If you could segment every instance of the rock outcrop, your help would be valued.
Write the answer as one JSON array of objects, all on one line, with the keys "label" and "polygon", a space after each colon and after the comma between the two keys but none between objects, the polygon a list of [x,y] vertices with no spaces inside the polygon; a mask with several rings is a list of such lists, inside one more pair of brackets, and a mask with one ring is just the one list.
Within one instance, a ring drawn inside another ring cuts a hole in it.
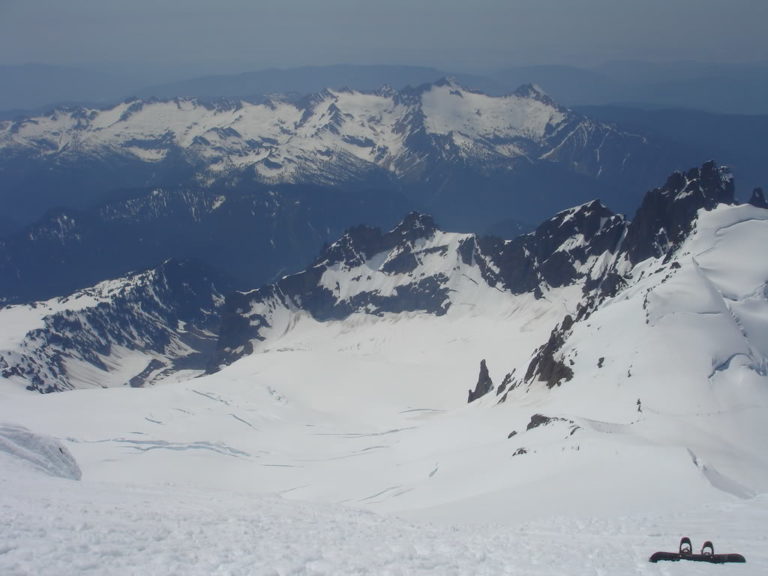
[{"label": "rock outcrop", "polygon": [[494,387],[493,383],[488,371],[485,358],[480,362],[480,370],[478,380],[474,389],[475,390],[469,390],[468,395],[468,404],[482,397],[492,391]]}]

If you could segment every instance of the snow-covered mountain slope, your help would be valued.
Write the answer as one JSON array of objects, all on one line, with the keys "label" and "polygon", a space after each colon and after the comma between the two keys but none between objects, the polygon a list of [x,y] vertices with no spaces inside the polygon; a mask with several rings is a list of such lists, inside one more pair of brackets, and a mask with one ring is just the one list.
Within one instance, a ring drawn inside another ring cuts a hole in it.
[{"label": "snow-covered mountain slope", "polygon": [[625,221],[596,201],[558,214],[531,233],[510,241],[439,231],[430,217],[413,213],[389,233],[362,226],[353,229],[327,248],[314,264],[303,272],[285,277],[277,283],[248,293],[235,293],[228,296],[220,333],[220,354],[217,363],[226,363],[252,352],[256,343],[278,336],[293,326],[299,317],[308,314],[317,321],[342,320],[356,314],[379,316],[404,313],[425,313],[435,315],[494,314],[493,310],[511,310],[522,305],[514,296],[519,295],[526,301],[532,298],[561,299],[574,305],[576,301],[565,295],[572,294],[578,299],[590,274],[599,275],[618,244]]},{"label": "snow-covered mountain slope", "polygon": [[[381,316],[386,313],[419,312],[441,315],[453,309],[481,308],[499,292],[507,299],[524,293],[542,299],[551,289],[573,290],[579,300],[569,301],[572,316],[584,316],[607,296],[633,283],[633,267],[649,257],[670,257],[688,235],[698,212],[735,200],[731,171],[707,161],[702,167],[671,176],[664,186],[649,192],[631,223],[596,201],[562,212],[529,233],[512,240],[439,232],[431,218],[412,213],[390,233],[358,226],[326,249],[311,268],[253,292],[231,294],[226,307],[220,335],[221,362],[227,363],[253,351],[255,344],[289,330],[299,315],[306,314],[317,320],[340,320],[357,313]],[[544,348],[545,356],[555,344]],[[566,366],[556,374],[569,372]],[[554,365],[547,360],[547,371]]]},{"label": "snow-covered mountain slope", "polygon": [[[710,161],[697,168],[693,168],[685,174],[677,172],[668,178],[664,186],[654,189],[647,193],[633,220],[627,224],[612,259],[605,262],[600,275],[594,275],[576,315],[567,317],[533,359],[524,377],[528,382],[535,378],[546,381],[550,387],[571,376],[573,371],[561,360],[556,360],[554,354],[573,325],[574,319],[583,320],[602,304],[604,300],[636,284],[642,277],[641,265],[649,260],[658,260],[666,264],[679,253],[681,246],[696,229],[698,214],[725,205],[735,204],[732,173],[725,167],[720,167]],[[760,201],[751,203],[752,208],[762,209]],[[681,263],[676,263],[674,268],[679,268]]]},{"label": "snow-covered mountain slope", "polygon": [[0,461],[10,468],[19,468],[20,464],[28,468],[46,473],[51,476],[73,480],[80,480],[82,475],[77,463],[65,446],[53,438],[41,436],[23,427],[3,424],[0,427]]},{"label": "snow-covered mountain slope", "polygon": [[[335,503],[418,519],[513,523],[549,516],[614,517],[629,514],[687,512],[705,503],[733,505],[767,489],[763,420],[747,420],[740,406],[747,399],[755,415],[766,408],[760,390],[737,391],[733,403],[702,409],[712,398],[708,388],[678,404],[673,382],[649,386],[648,365],[636,360],[631,382],[617,381],[619,370],[588,356],[593,349],[580,349],[574,379],[551,390],[543,383],[513,390],[502,404],[494,393],[467,405],[466,390],[475,380],[479,358],[484,358],[497,385],[506,366],[526,367],[532,342],[541,341],[562,310],[554,310],[551,302],[516,296],[517,308],[490,304],[494,314],[449,313],[433,319],[420,315],[355,316],[343,321],[318,322],[304,315],[292,330],[217,373],[186,382],[141,389],[88,390],[41,396],[3,389],[0,418],[67,440],[87,479],[110,482],[165,483],[202,489],[283,494],[285,498]],[[593,325],[588,342],[605,350],[618,339],[605,327]],[[672,346],[666,333],[653,346]],[[637,412],[636,397],[642,399],[642,412]],[[625,332],[621,340],[632,345]]]},{"label": "snow-covered mountain slope", "polygon": [[[573,363],[571,380],[550,388],[541,380],[510,390],[502,404],[494,393],[466,405],[466,389],[474,383],[479,360],[484,357],[496,386],[506,368],[526,369],[532,343],[545,340],[549,329],[569,309],[567,293],[554,290],[546,298],[498,293],[485,309],[459,311],[456,306],[434,319],[423,314],[352,315],[344,320],[318,322],[304,313],[288,331],[272,335],[252,353],[217,373],[187,382],[144,389],[90,390],[39,397],[4,389],[1,418],[65,439],[88,478],[101,481],[166,482],[212,490],[282,493],[286,498],[329,502],[421,519],[514,523],[544,516],[603,517],[691,513],[705,504],[733,511],[767,489],[765,438],[766,378],[760,366],[765,319],[764,270],[740,263],[732,254],[760,248],[767,223],[765,211],[747,206],[724,206],[699,214],[696,231],[667,264],[661,259],[648,259],[635,270],[642,278],[574,325],[562,351]],[[737,314],[757,339],[749,345],[717,302],[711,286],[694,271],[728,261],[723,277],[709,276],[731,299],[742,298]],[[745,290],[724,289],[729,277]],[[711,537],[728,541],[724,531]]]},{"label": "snow-covered mountain slope", "polygon": [[[230,297],[220,339],[224,363],[246,355],[231,368],[277,352],[316,351],[324,338],[337,344],[348,329],[364,342],[367,323],[397,322],[397,338],[408,342],[392,356],[414,358],[409,350],[437,349],[443,371],[419,378],[443,386],[462,370],[453,362],[464,354],[448,343],[466,343],[476,362],[486,357],[491,370],[509,369],[496,391],[477,403],[489,406],[498,401],[511,408],[500,417],[516,455],[545,454],[537,460],[565,473],[567,458],[550,458],[591,445],[587,455],[574,456],[580,467],[595,464],[617,449],[623,454],[615,485],[623,485],[630,473],[661,491],[667,475],[684,477],[685,491],[717,489],[744,498],[768,489],[768,456],[763,447],[765,410],[768,406],[764,333],[768,333],[767,270],[759,256],[768,233],[768,213],[763,207],[733,205],[732,175],[712,162],[683,174],[674,174],[665,185],[650,192],[631,223],[593,203],[560,214],[530,234],[509,243],[437,232],[425,218],[414,217],[386,236],[360,228],[330,247],[313,268],[266,289]],[[419,507],[425,496],[415,488],[397,484],[390,500]],[[417,312],[437,314],[440,327],[430,337],[420,331],[419,322],[428,322]],[[647,459],[661,453],[669,469],[654,469]],[[489,468],[482,478],[492,478],[481,492],[494,492],[497,479]],[[622,500],[626,495],[601,492],[601,498]],[[373,352],[358,341],[355,348],[365,355]],[[478,426],[467,422],[456,426],[462,430]],[[548,327],[563,319],[547,338]],[[478,496],[477,506],[482,506],[488,495]],[[492,327],[482,327],[490,315]],[[317,330],[327,336],[307,336]],[[475,466],[487,465],[484,456]],[[322,365],[331,372],[335,363]],[[462,384],[472,385],[468,374]]]},{"label": "snow-covered mountain slope", "polygon": [[[0,147],[10,154],[16,151],[64,160],[86,156],[98,157],[112,154],[136,158],[144,162],[159,162],[175,149],[183,150],[192,164],[201,167],[200,178],[212,178],[219,173],[250,168],[268,182],[336,183],[347,179],[349,174],[378,168],[397,175],[418,175],[429,155],[487,162],[516,159],[569,162],[592,142],[603,143],[608,139],[629,137],[560,107],[535,87],[527,86],[508,96],[493,97],[467,90],[451,81],[444,81],[400,92],[386,89],[373,93],[327,90],[300,101],[274,99],[261,102],[244,101],[209,104],[193,99],[128,101],[109,109],[62,109],[45,116],[0,123]],[[580,170],[595,172],[609,167],[600,165],[599,150],[593,165],[581,165]]]},{"label": "snow-covered mountain slope", "polygon": [[647,258],[633,269],[634,282],[560,333],[557,345],[547,353],[555,362],[568,367],[571,375],[543,383],[540,370],[531,372],[525,386],[513,386],[505,400],[514,404],[545,384],[555,385],[547,397],[547,415],[578,414],[584,418],[583,428],[627,437],[644,446],[657,446],[674,437],[679,458],[689,458],[714,487],[744,498],[768,489],[768,455],[764,444],[768,398],[768,349],[764,338],[768,331],[768,296],[766,289],[768,266],[760,255],[768,238],[768,211],[753,206],[722,206],[698,214],[696,229],[677,250],[663,258]]},{"label": "snow-covered mountain slope", "polygon": [[[560,214],[528,236],[509,243],[441,232],[424,216],[412,215],[390,233],[360,227],[329,247],[311,269],[266,288],[229,297],[221,350],[228,354],[219,371],[195,379],[144,388],[93,389],[38,396],[0,378],[0,420],[63,441],[82,470],[83,481],[60,498],[33,504],[58,479],[6,475],[0,501],[14,520],[7,531],[14,548],[0,557],[12,567],[44,565],[15,534],[37,533],[47,525],[16,502],[68,516],[88,510],[95,518],[78,532],[91,543],[89,560],[115,544],[106,518],[117,509],[127,511],[121,534],[137,532],[154,552],[149,535],[176,534],[174,526],[216,525],[222,517],[227,530],[257,538],[256,525],[273,529],[272,541],[302,543],[289,554],[259,548],[273,565],[251,562],[251,572],[271,573],[276,564],[301,572],[365,572],[332,537],[307,557],[305,543],[320,526],[372,551],[371,572],[494,573],[667,573],[645,561],[655,549],[672,549],[683,534],[747,556],[746,573],[762,573],[768,565],[761,532],[766,523],[768,359],[768,266],[761,256],[768,236],[768,210],[733,203],[730,174],[709,162],[653,190],[631,224],[593,203]],[[249,573],[237,551],[208,545],[214,560],[236,572]],[[489,392],[467,403],[467,390],[476,385],[481,359],[492,382]],[[78,538],[56,527],[43,530],[65,550]],[[409,541],[373,538],[379,547],[366,548],[367,534],[401,534],[405,529]],[[514,253],[531,273],[521,284],[511,273]],[[571,280],[542,272],[560,259]],[[680,566],[686,573],[705,574],[711,566]],[[163,513],[141,510],[159,497]],[[173,559],[157,550],[161,572]],[[203,540],[211,535],[209,528],[189,528]],[[398,305],[398,289],[408,296]]]},{"label": "snow-covered mountain slope", "polygon": [[[326,249],[310,269],[252,292],[230,294],[223,309],[218,304],[217,296],[226,290],[226,283],[209,284],[210,271],[187,265],[167,283],[165,276],[176,264],[165,264],[160,270],[107,282],[65,298],[0,308],[0,322],[6,325],[0,355],[4,374],[38,391],[56,391],[78,386],[135,384],[161,376],[195,351],[198,367],[227,363],[253,350],[254,343],[291,328],[300,316],[308,314],[319,320],[343,319],[360,312],[378,316],[400,313],[443,315],[450,310],[477,314],[492,313],[493,305],[510,310],[555,289],[572,300],[580,298],[580,288],[593,268],[602,266],[601,256],[616,245],[624,222],[596,201],[561,213],[531,234],[509,241],[439,231],[430,217],[413,213],[389,233],[366,227],[356,227]],[[188,348],[174,343],[186,333],[176,318],[195,325],[209,336]],[[209,349],[204,343],[219,334],[217,356],[196,354]],[[179,300],[189,289],[199,309]],[[218,325],[218,312],[223,312],[222,326]],[[519,294],[520,302],[509,298]]]},{"label": "snow-covered mountain slope", "polygon": [[[684,175],[672,176],[665,186],[650,192],[631,224],[596,201],[558,213],[531,233],[509,240],[439,231],[430,217],[412,213],[389,233],[360,225],[326,248],[313,265],[306,270],[254,291],[230,293],[223,308],[221,325],[209,315],[219,314],[214,297],[205,287],[197,297],[214,298],[201,303],[207,329],[217,325],[218,352],[198,355],[195,367],[213,370],[271,344],[307,316],[318,322],[341,321],[360,315],[450,315],[452,319],[498,313],[509,316],[538,300],[537,329],[543,330],[541,337],[529,340],[523,353],[531,355],[559,320],[567,316],[568,324],[553,332],[548,343],[536,354],[527,372],[506,375],[501,390],[538,377],[552,385],[573,371],[553,354],[574,321],[594,310],[602,300],[632,283],[633,268],[640,253],[668,257],[688,234],[698,206],[709,207],[734,198],[730,173],[709,163]],[[106,313],[108,317],[85,321],[95,329],[71,335],[81,323],[76,297],[52,302],[61,312],[41,321],[42,312],[53,304],[5,307],[0,313],[10,327],[17,317],[33,315],[40,326],[6,336],[3,373],[25,382],[31,389],[50,391],[94,385],[140,384],[150,372],[159,377],[189,354],[167,346],[179,336],[174,315],[162,314],[137,331],[123,317],[142,323],[147,305],[137,309],[131,302],[147,298],[128,295],[129,311],[122,310],[123,297],[111,295],[101,305],[86,310],[87,315]],[[175,310],[177,293],[170,291],[159,296],[158,310]],[[206,287],[207,277],[194,268],[185,282]],[[124,359],[136,354],[121,352],[126,341],[130,350],[139,350],[139,367]],[[123,280],[112,283],[129,293],[134,282]],[[77,357],[81,369],[65,368],[63,358],[71,365]]]},{"label": "snow-covered mountain slope", "polygon": [[3,377],[40,392],[60,391],[74,388],[130,385],[141,386],[182,370],[188,376],[203,371],[216,340],[219,312],[229,285],[212,271],[192,262],[167,261],[158,268],[103,283],[68,296],[26,305],[0,307],[0,371]]}]

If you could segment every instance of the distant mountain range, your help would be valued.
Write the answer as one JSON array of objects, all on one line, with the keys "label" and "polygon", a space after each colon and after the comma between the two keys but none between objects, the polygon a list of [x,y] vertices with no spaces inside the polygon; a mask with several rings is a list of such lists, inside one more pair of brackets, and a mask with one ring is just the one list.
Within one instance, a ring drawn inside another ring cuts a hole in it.
[{"label": "distant mountain range", "polygon": [[390,225],[407,210],[429,211],[448,230],[504,229],[503,221],[533,222],[556,210],[601,195],[613,206],[634,207],[646,180],[672,162],[672,154],[647,139],[565,109],[532,85],[500,98],[465,89],[453,81],[447,80],[413,89],[366,92],[327,90],[306,98],[208,102],[196,99],[131,100],[110,108],[62,108],[47,115],[0,122],[0,197],[6,216],[27,224],[45,209],[51,210],[42,218],[0,241],[0,296],[12,300],[50,297],[174,257],[197,257],[224,270],[242,284],[265,282],[281,271],[299,268],[326,241],[353,224]]},{"label": "distant mountain range", "polygon": [[[360,223],[389,227],[410,209],[431,214],[443,229],[515,236],[551,213],[599,197],[616,212],[632,212],[645,190],[666,173],[701,156],[708,145],[696,146],[698,132],[693,125],[688,136],[654,138],[657,127],[617,115],[634,129],[625,130],[561,106],[535,86],[525,85],[509,95],[496,97],[462,87],[453,79],[396,91],[388,87],[372,92],[329,89],[307,97],[204,101],[199,99],[131,100],[110,108],[66,107],[45,115],[0,122],[0,200],[4,207],[5,239],[0,233],[0,298],[12,302],[48,298],[92,285],[98,281],[156,265],[169,258],[197,258],[229,275],[238,287],[254,286],[299,268],[345,228]],[[753,157],[745,156],[756,180],[763,148],[755,145]],[[758,142],[760,136],[745,124],[745,147]],[[595,112],[609,117],[612,108]]]},{"label": "distant mountain range", "polygon": [[63,108],[46,115],[20,119],[0,124],[0,146],[7,158],[66,162],[102,161],[113,156],[118,161],[160,164],[174,152],[180,153],[198,181],[210,181],[232,172],[252,170],[259,181],[273,183],[296,183],[337,184],[363,177],[372,170],[407,179],[430,171],[430,161],[482,162],[488,166],[506,161],[533,163],[542,160],[578,165],[574,170],[592,176],[615,168],[594,154],[592,159],[565,157],[587,147],[581,140],[621,138],[628,141],[632,138],[559,106],[538,88],[527,84],[508,96],[494,97],[467,89],[452,80],[445,80],[399,91],[386,88],[373,92],[325,90],[298,100],[284,97],[250,101],[209,101],[192,98],[167,100],[129,100],[109,109]]},{"label": "distant mountain range", "polygon": [[[628,62],[607,64],[590,70],[552,66],[524,66],[484,75],[456,74],[453,81],[466,92],[496,97],[512,94],[520,85],[534,83],[551,96],[559,108],[571,106],[594,121],[616,127],[616,131],[641,136],[651,145],[633,159],[631,167],[617,180],[610,176],[579,178],[584,166],[564,172],[550,163],[545,170],[518,163],[512,177],[478,179],[454,165],[450,174],[441,171],[440,182],[422,180],[421,187],[427,191],[410,208],[433,213],[446,228],[498,231],[499,220],[510,220],[530,226],[553,211],[598,195],[616,211],[631,211],[644,191],[669,172],[713,157],[732,166],[738,175],[743,197],[762,183],[762,170],[768,159],[768,151],[761,143],[768,121],[765,116],[745,114],[767,112],[745,101],[768,102],[760,83],[767,77],[765,65],[652,64]],[[103,120],[113,113],[146,106],[157,112],[159,102],[179,99],[213,117],[212,110],[246,103],[251,110],[272,101],[304,110],[309,102],[324,99],[323,93],[380,93],[386,84],[397,94],[417,93],[420,87],[438,84],[447,73],[428,67],[386,66],[330,66],[224,74],[170,83],[145,90],[119,88],[132,81],[123,70],[93,71],[31,65],[22,67],[0,67],[0,78],[8,78],[6,94],[23,93],[28,84],[31,99],[49,93],[51,102],[69,103],[52,113],[51,104],[22,106],[28,110],[0,111],[0,117],[21,124],[26,119],[42,123],[50,133],[33,135],[49,148],[44,159],[3,147],[0,159],[0,238],[33,222],[51,208],[93,208],[129,190],[176,186],[199,180],[201,165],[190,165],[193,154],[163,118],[154,118],[156,130],[142,130],[128,122],[114,124],[113,129],[126,128],[133,136],[133,141],[113,141],[106,154],[83,156],[80,163],[73,163],[74,154],[59,148],[58,129],[70,130],[63,138],[75,146],[71,130],[75,125],[92,147],[95,135],[87,133],[85,116],[71,122],[69,128],[55,125],[79,109],[81,114],[98,114]],[[235,139],[230,132],[226,145],[221,142],[222,135],[202,137],[213,143],[203,164],[217,151],[231,157],[236,165],[248,164],[247,151],[253,152],[253,142],[241,143],[238,151],[230,148]],[[462,196],[455,189],[474,187],[481,199],[455,209],[467,220],[461,223],[430,205],[439,198],[457,202]],[[496,219],[486,198],[502,188],[516,190],[515,213]],[[358,187],[390,188],[392,184],[387,174],[367,172],[364,182],[347,179]],[[537,213],[526,213],[526,206],[535,206],[552,198],[552,189],[571,196],[565,203],[553,202]],[[310,183],[320,184],[334,181],[318,173],[316,161]],[[366,137],[381,147],[380,134],[366,133],[357,145],[361,149]],[[714,96],[733,99],[731,106],[702,101]],[[207,131],[198,124],[190,130],[198,136]],[[122,100],[125,94],[142,94],[142,99]],[[229,123],[218,113],[218,126],[226,128]],[[127,147],[120,154],[111,153],[123,143]],[[56,84],[68,91],[57,97]],[[349,133],[345,148],[358,136]],[[106,81],[111,95],[98,86]],[[174,122],[186,122],[177,113]],[[197,149],[204,147],[204,140],[198,140]],[[144,148],[144,158],[134,154]]]},{"label": "distant mountain range", "polygon": [[[108,281],[63,297],[0,309],[0,319],[7,327],[0,356],[2,375],[43,393],[98,384],[142,386],[186,370],[188,374],[215,371],[278,340],[306,316],[318,322],[344,322],[360,314],[375,317],[404,314],[434,317],[477,308],[486,299],[517,297],[546,302],[550,294],[568,291],[571,311],[539,349],[532,348],[530,364],[525,372],[509,373],[496,391],[499,396],[538,380],[555,387],[573,376],[573,364],[563,361],[565,346],[576,322],[583,324],[606,302],[631,291],[649,272],[648,262],[659,262],[658,284],[673,276],[687,254],[679,252],[696,229],[697,218],[705,211],[735,204],[733,178],[728,170],[709,163],[697,168],[670,176],[664,186],[649,191],[631,222],[596,200],[559,213],[529,233],[510,240],[441,231],[430,216],[413,212],[389,232],[366,226],[353,227],[325,249],[308,268],[251,291],[234,291],[230,281],[202,263],[170,260],[153,270]],[[765,197],[757,194],[752,200],[756,221],[765,222]],[[469,399],[478,399],[489,390],[474,390]]]}]

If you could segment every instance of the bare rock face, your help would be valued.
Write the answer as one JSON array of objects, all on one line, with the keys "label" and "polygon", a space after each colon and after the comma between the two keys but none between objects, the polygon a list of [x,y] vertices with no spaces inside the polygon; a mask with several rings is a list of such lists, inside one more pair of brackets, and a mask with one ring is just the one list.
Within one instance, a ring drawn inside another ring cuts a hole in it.
[{"label": "bare rock face", "polygon": [[561,212],[545,221],[532,232],[507,241],[492,237],[481,237],[476,240],[480,251],[489,255],[493,267],[483,270],[484,277],[491,285],[498,285],[515,294],[531,292],[540,296],[542,283],[552,287],[559,287],[569,285],[587,276],[589,271],[585,264],[596,256],[616,250],[628,224],[623,217],[612,212],[599,201],[596,200]]},{"label": "bare rock face", "polygon": [[676,172],[671,175],[664,186],[650,191],[646,195],[633,220],[628,228],[623,248],[631,262],[635,264],[647,258],[664,256],[675,250],[690,231],[699,209],[711,210],[720,203],[734,203],[734,190],[733,178],[727,167],[719,167],[714,161],[704,163],[700,168],[693,168],[686,173]]},{"label": "bare rock face", "polygon": [[572,379],[573,373],[571,368],[558,359],[558,353],[570,333],[574,321],[570,315],[566,315],[562,323],[553,330],[547,343],[539,349],[530,363],[525,377],[525,381],[531,381],[535,378],[546,383],[550,389]]},{"label": "bare rock face", "polygon": [[748,203],[756,207],[764,208],[768,208],[768,202],[767,202],[762,188],[759,187],[754,189]]},{"label": "bare rock face", "polygon": [[[550,390],[573,379],[573,370],[563,357],[562,350],[575,323],[584,321],[601,302],[632,281],[631,274],[621,267],[636,264],[648,258],[669,258],[677,250],[693,228],[699,211],[713,209],[720,203],[731,204],[735,202],[733,178],[729,170],[711,161],[684,173],[675,171],[663,186],[649,191],[631,223],[616,217],[596,201],[570,211],[563,212],[524,238],[536,238],[535,246],[527,248],[525,254],[536,254],[537,268],[515,265],[514,270],[532,270],[547,281],[548,286],[559,286],[574,282],[579,275],[571,273],[565,274],[569,256],[576,262],[586,262],[591,255],[612,253],[613,264],[587,278],[584,285],[584,298],[573,317],[569,314],[551,333],[548,341],[536,350],[522,379],[507,375],[499,388],[500,402],[504,402],[510,390],[542,381]],[[563,245],[564,229],[582,232],[585,241],[567,254],[552,246]],[[761,189],[756,189],[749,203],[756,206],[768,206]],[[535,248],[547,247],[547,239],[553,239],[549,251],[536,253]],[[603,357],[597,366],[602,367]],[[551,271],[546,267],[552,262]]]},{"label": "bare rock face", "polygon": [[493,390],[493,383],[490,377],[485,360],[483,359],[480,365],[480,371],[477,384],[476,385],[474,391],[469,390],[468,395],[468,404],[479,398]]}]

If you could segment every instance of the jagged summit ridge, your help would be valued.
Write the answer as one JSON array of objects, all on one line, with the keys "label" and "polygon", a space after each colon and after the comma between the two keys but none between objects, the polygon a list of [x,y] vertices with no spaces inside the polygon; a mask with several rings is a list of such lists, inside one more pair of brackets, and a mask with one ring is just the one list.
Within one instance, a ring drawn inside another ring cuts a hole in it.
[{"label": "jagged summit ridge", "polygon": [[291,324],[289,318],[298,313],[307,313],[318,321],[343,320],[354,314],[381,316],[406,312],[445,315],[456,309],[473,308],[499,294],[543,296],[548,291],[586,283],[592,277],[602,273],[606,254],[615,249],[623,230],[624,218],[612,213],[601,202],[592,202],[558,214],[531,233],[512,240],[440,231],[430,216],[413,212],[389,232],[363,226],[352,228],[337,241],[326,248],[312,266],[300,273],[285,277],[275,284],[251,292],[230,294],[226,305],[219,346],[221,353],[213,368],[253,352],[255,343],[269,339],[271,334],[279,334]]},{"label": "jagged summit ridge", "polygon": [[529,85],[510,95],[496,98],[468,90],[449,78],[400,93],[390,89],[367,93],[348,90],[328,90],[297,100],[275,98],[250,101],[207,101],[191,98],[129,100],[109,109],[63,108],[44,116],[0,123],[0,149],[67,161],[81,157],[96,157],[112,154],[148,163],[157,163],[178,152],[198,169],[198,178],[204,181],[228,173],[250,169],[264,182],[339,182],[353,175],[378,170],[400,177],[418,177],[427,158],[445,157],[447,145],[453,157],[486,163],[491,159],[554,159],[577,126],[607,134],[611,130],[561,108],[538,88]]},{"label": "jagged summit ridge", "polygon": [[700,167],[692,169],[685,173],[677,171],[669,177],[665,185],[649,192],[638,209],[627,232],[627,238],[624,251],[630,262],[635,264],[649,257],[657,257],[674,249],[688,233],[699,209],[710,210],[721,203],[731,204],[735,202],[734,195],[735,190],[732,172],[726,167],[720,167],[713,161],[708,161]]},{"label": "jagged summit ridge", "polygon": [[530,83],[519,86],[513,93],[513,95],[523,98],[529,98],[536,99],[542,102],[556,106],[555,102],[551,98],[539,85]]},{"label": "jagged summit ridge", "polygon": [[541,293],[542,286],[559,287],[568,285],[579,279],[601,275],[606,261],[601,256],[615,250],[623,234],[626,223],[622,216],[615,214],[598,200],[563,211],[543,223],[533,232],[509,241],[488,237],[476,239],[482,251],[495,255],[493,259],[498,271],[486,270],[487,280],[517,294],[528,292]]},{"label": "jagged summit ridge", "polygon": [[[690,258],[691,249],[683,250],[689,244],[697,245],[695,230],[700,217],[710,218],[708,212],[735,204],[733,177],[729,169],[711,161],[685,172],[674,172],[663,186],[649,191],[631,222],[624,223],[614,254],[599,276],[585,286],[585,298],[574,317],[568,314],[552,332],[548,341],[535,352],[524,376],[513,383],[512,388],[528,383],[543,382],[551,388],[574,378],[573,359],[566,350],[573,332],[588,323],[589,318],[611,302],[621,298],[622,293],[632,292],[639,281],[648,284],[643,302],[643,310],[650,307],[650,293],[662,292],[661,285],[682,274],[678,271],[692,268],[700,271],[695,276],[707,276],[700,268],[696,257]],[[644,278],[654,266],[658,267],[650,274],[659,280]],[[722,218],[732,218],[739,224],[738,214]],[[730,306],[726,301],[724,306],[714,306],[725,310]],[[704,281],[710,287],[718,281]],[[714,302],[723,296],[716,294]],[[699,251],[706,253],[710,247]]]},{"label": "jagged summit ridge", "polygon": [[419,239],[425,239],[430,237],[438,230],[431,216],[411,211],[391,232],[383,233],[380,229],[362,225],[351,228],[338,240],[324,249],[315,264],[343,264],[347,266],[359,265],[375,254],[394,249],[397,245],[401,245],[400,249]]},{"label": "jagged summit ridge", "polygon": [[[611,211],[597,200],[560,212],[532,232],[511,240],[439,231],[430,217],[414,212],[390,232],[367,227],[354,228],[325,250],[313,266],[301,273],[284,278],[276,284],[252,292],[233,294],[227,304],[217,365],[229,363],[254,350],[254,343],[268,338],[278,324],[284,328],[291,323],[285,319],[300,310],[318,320],[342,320],[353,314],[381,315],[414,312],[442,315],[490,289],[510,296],[531,294],[540,299],[551,290],[580,287],[581,301],[539,354],[554,356],[575,320],[580,320],[623,287],[632,284],[632,268],[643,259],[665,256],[674,251],[689,232],[699,212],[734,200],[731,172],[710,162],[685,174],[674,174],[663,188],[652,189],[632,222]],[[529,370],[525,380],[538,379],[541,368],[554,375],[570,373],[567,369],[556,369],[552,362],[540,358]]]}]

